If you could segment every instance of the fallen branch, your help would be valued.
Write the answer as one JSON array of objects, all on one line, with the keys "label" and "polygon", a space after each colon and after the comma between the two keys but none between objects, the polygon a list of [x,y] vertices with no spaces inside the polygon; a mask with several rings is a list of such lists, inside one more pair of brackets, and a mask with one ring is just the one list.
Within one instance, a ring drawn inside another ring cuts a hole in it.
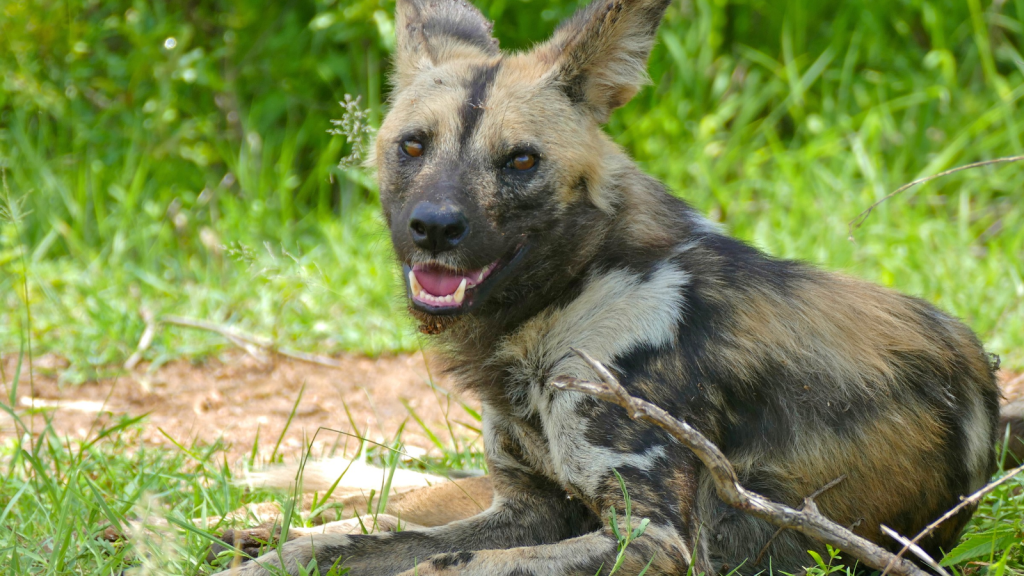
[{"label": "fallen branch", "polygon": [[343,368],[343,364],[335,359],[325,356],[313,354],[276,346],[272,340],[244,333],[229,327],[200,320],[174,316],[164,316],[159,320],[164,323],[184,327],[209,331],[219,334],[258,359],[256,352],[260,350],[276,354],[312,364],[335,368]]},{"label": "fallen branch", "polygon": [[880,529],[889,536],[902,544],[917,556],[930,567],[938,572],[942,576],[950,576],[948,572],[936,561],[919,546],[889,527],[885,525],[880,525]]},{"label": "fallen branch", "polygon": [[948,511],[936,520],[927,526],[912,539],[908,542],[903,542],[904,546],[883,569],[881,576],[885,576],[890,573],[898,573],[893,567],[893,562],[900,560],[907,550],[917,546],[919,542],[944,522],[957,514],[966,507],[978,504],[983,497],[1010,479],[1024,471],[1024,464],[1007,472],[1005,476],[988,484],[963,500],[956,506]]},{"label": "fallen branch", "polygon": [[147,308],[143,307],[140,311],[140,315],[145,323],[145,328],[136,349],[130,357],[125,361],[124,368],[129,371],[133,370],[142,359],[144,354],[152,344],[158,329],[158,323],[154,320],[153,315]]},{"label": "fallen branch", "polygon": [[[752,565],[756,567],[761,563],[771,544],[785,529],[784,527],[779,527],[763,546]],[[806,497],[812,501],[823,493],[829,490],[845,480],[847,476],[843,474],[816,490]]]},{"label": "fallen branch", "polygon": [[891,198],[905,191],[910,188],[923,183],[962,171],[994,164],[1020,161],[1024,160],[1024,154],[1019,156],[1005,157],[973,163],[948,170],[933,175],[920,178],[902,186],[874,203],[851,220],[848,224],[848,239],[854,242],[853,231],[863,225],[872,212],[876,208]]},{"label": "fallen branch", "polygon": [[103,412],[113,412],[107,407],[105,402],[92,401],[86,400],[57,400],[29,397],[20,397],[19,402],[20,406],[33,410],[65,410],[97,414]]},{"label": "fallen branch", "polygon": [[664,410],[646,401],[630,396],[613,375],[600,363],[581,350],[572,349],[602,378],[603,382],[593,382],[565,377],[556,378],[552,383],[555,388],[580,392],[623,407],[632,419],[641,419],[661,427],[695,453],[707,469],[715,485],[719,498],[732,507],[781,527],[794,530],[846,552],[872,568],[882,570],[891,565],[891,572],[903,576],[927,576],[925,572],[908,560],[896,556],[879,546],[856,535],[848,529],[831,521],[820,513],[811,497],[805,498],[802,509],[795,509],[772,501],[741,486],[734,468],[718,447],[690,425],[673,417]]}]

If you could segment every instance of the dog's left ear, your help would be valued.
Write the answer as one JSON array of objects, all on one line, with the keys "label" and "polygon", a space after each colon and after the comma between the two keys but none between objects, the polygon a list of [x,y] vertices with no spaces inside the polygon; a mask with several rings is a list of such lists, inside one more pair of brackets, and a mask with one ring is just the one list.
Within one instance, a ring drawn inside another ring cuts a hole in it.
[{"label": "dog's left ear", "polygon": [[493,24],[485,18],[480,11],[466,0],[396,0],[396,33],[395,78],[396,85],[400,88],[408,84],[417,73],[430,66],[465,57],[493,57],[499,54],[498,41],[492,37]]},{"label": "dog's left ear", "polygon": [[627,103],[648,80],[646,69],[648,57],[656,37],[658,26],[671,0],[594,0],[591,4],[560,25],[550,40],[535,49],[534,55],[550,67],[548,74],[573,101],[588,108],[599,122],[605,122],[614,109]]}]

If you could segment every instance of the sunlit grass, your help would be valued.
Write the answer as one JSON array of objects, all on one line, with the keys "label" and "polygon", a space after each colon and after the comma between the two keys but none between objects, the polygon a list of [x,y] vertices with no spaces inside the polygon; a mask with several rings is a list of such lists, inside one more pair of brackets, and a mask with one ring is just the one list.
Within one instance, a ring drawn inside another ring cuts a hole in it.
[{"label": "sunlit grass", "polygon": [[[218,570],[210,564],[209,549],[228,528],[249,527],[242,518],[227,522],[218,518],[250,503],[277,502],[285,526],[309,527],[319,521],[317,517],[339,506],[329,502],[331,490],[317,495],[314,511],[302,509],[293,492],[248,489],[242,481],[245,467],[286,463],[280,456],[264,461],[229,462],[224,441],[204,445],[171,438],[177,449],[147,446],[141,439],[146,417],[123,418],[112,424],[102,424],[100,417],[82,437],[60,437],[53,427],[53,412],[13,411],[19,386],[28,386],[27,364],[21,364],[13,374],[4,374],[4,397],[0,401],[0,423],[11,440],[0,445],[0,564],[11,574],[119,574],[122,569],[135,569],[134,574],[198,574]],[[487,471],[479,442],[461,442],[455,437],[446,443],[409,407],[410,416],[436,444],[432,457],[405,458],[401,440],[403,427],[381,443],[356,436],[355,455],[387,470],[400,466],[444,476],[455,470]],[[479,425],[479,413],[453,400],[452,417]],[[382,511],[390,491],[387,483],[371,498],[371,509],[355,512],[374,514]],[[222,568],[231,556],[215,560]],[[333,435],[335,430],[321,430],[316,434]],[[316,437],[306,439],[312,447]]]}]

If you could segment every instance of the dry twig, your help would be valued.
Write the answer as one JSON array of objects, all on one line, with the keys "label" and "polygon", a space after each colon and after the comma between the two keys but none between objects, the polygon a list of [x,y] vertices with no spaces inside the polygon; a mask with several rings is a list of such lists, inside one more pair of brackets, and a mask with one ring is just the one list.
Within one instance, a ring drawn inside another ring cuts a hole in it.
[{"label": "dry twig", "polygon": [[908,560],[896,556],[879,546],[856,535],[846,528],[833,522],[822,515],[811,498],[805,498],[803,508],[799,510],[772,501],[741,486],[734,468],[723,453],[712,442],[691,426],[673,417],[666,411],[646,401],[630,396],[613,375],[600,363],[582,351],[573,349],[602,378],[603,382],[592,382],[566,377],[556,378],[551,384],[556,388],[584,393],[623,407],[632,419],[641,419],[661,427],[695,453],[707,469],[715,485],[718,496],[730,506],[781,527],[792,529],[847,552],[872,568],[882,570],[891,565],[891,572],[903,576],[926,576],[925,572]]},{"label": "dry twig", "polygon": [[853,231],[861,226],[871,214],[873,210],[891,198],[917,185],[936,179],[962,171],[975,168],[994,164],[1020,161],[1024,160],[1024,154],[1019,156],[1005,157],[983,161],[961,166],[932,175],[920,178],[902,186],[874,203],[851,220],[848,224],[848,239],[854,242]]},{"label": "dry twig", "polygon": [[950,576],[948,572],[935,560],[919,546],[889,527],[885,525],[880,525],[880,529],[889,536],[902,544],[916,555],[929,566],[938,572],[942,576]]},{"label": "dry twig", "polygon": [[[812,501],[823,493],[829,490],[845,480],[847,476],[843,474],[824,485],[805,498],[812,500]],[[784,527],[779,527],[768,540],[761,549],[752,566],[756,566],[760,564],[768,550],[771,544],[785,529]]]},{"label": "dry twig", "polygon": [[152,312],[144,307],[140,310],[140,315],[145,323],[145,328],[136,349],[130,357],[125,361],[124,368],[129,371],[134,369],[142,359],[145,352],[151,345],[155,337],[158,328],[158,324],[154,319]]},{"label": "dry twig", "polygon": [[948,511],[936,520],[927,526],[912,539],[908,542],[903,542],[904,546],[890,561],[883,570],[881,576],[885,576],[890,573],[897,573],[892,564],[897,560],[901,560],[906,551],[917,545],[921,540],[936,529],[940,525],[957,514],[966,507],[978,504],[983,497],[1010,479],[1024,471],[1023,465],[1009,471],[1001,478],[986,485],[968,497],[963,499],[958,505]]},{"label": "dry twig", "polygon": [[330,357],[308,353],[277,346],[269,339],[241,332],[229,327],[200,320],[174,316],[163,316],[160,321],[169,324],[190,328],[210,331],[221,335],[253,356],[259,358],[257,352],[262,350],[308,363],[335,368],[343,368],[342,363]]}]

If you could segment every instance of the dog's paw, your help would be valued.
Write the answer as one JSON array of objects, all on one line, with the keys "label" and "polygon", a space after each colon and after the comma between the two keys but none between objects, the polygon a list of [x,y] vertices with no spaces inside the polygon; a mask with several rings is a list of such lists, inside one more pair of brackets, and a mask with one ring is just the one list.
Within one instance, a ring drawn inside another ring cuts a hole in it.
[{"label": "dog's paw", "polygon": [[279,554],[268,545],[271,539],[276,540],[276,536],[264,528],[227,531],[222,538],[226,543],[236,542],[236,547],[248,555],[237,559],[230,557],[222,561],[221,567],[225,570],[212,576],[268,576],[282,573],[282,560],[284,560],[283,572],[294,575],[299,574],[298,565],[306,566],[311,558],[308,545],[297,549],[287,543],[281,547]]},{"label": "dog's paw", "polygon": [[[328,575],[333,567],[340,564],[341,552],[350,542],[350,536],[339,534],[323,533],[309,534],[307,529],[289,531],[288,541],[273,549],[267,549],[261,556],[235,565],[232,560],[224,565],[225,570],[213,576],[266,576],[284,574],[295,576],[312,573],[314,556],[318,559],[320,575]],[[365,576],[372,576],[374,571],[356,571],[355,573]]]},{"label": "dog's paw", "polygon": [[280,535],[280,526],[260,526],[252,529],[229,529],[220,536],[220,540],[230,547],[226,547],[219,543],[213,543],[206,559],[212,564],[222,553],[237,550],[242,554],[243,561],[249,558],[256,558],[276,542]]},{"label": "dog's paw", "polygon": [[[411,570],[402,573],[398,576],[449,576],[464,575],[476,556],[475,552],[454,552],[434,555],[419,564]],[[474,573],[478,571],[474,570],[470,571]]]}]

